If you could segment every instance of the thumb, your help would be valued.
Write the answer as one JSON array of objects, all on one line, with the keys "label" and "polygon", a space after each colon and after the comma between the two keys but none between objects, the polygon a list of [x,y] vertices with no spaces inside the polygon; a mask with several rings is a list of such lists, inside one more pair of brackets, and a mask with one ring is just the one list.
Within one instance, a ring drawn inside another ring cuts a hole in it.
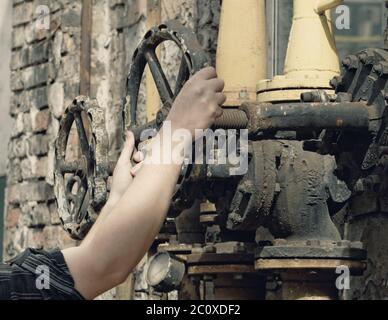
[{"label": "thumb", "polygon": [[123,149],[119,158],[118,163],[119,164],[124,164],[129,163],[131,162],[131,158],[134,150],[135,141],[134,136],[132,132],[128,131],[126,135],[126,140],[124,144]]}]

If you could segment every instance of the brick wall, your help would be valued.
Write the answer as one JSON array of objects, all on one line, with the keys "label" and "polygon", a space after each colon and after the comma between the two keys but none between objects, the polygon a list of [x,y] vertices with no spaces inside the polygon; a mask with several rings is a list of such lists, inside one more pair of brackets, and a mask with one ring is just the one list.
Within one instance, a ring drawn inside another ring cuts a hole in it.
[{"label": "brick wall", "polygon": [[[64,247],[75,244],[62,230],[57,213],[52,185],[53,149],[53,143],[58,129],[59,119],[65,107],[79,91],[80,20],[81,6],[80,1],[30,1],[14,0],[13,7],[12,59],[11,64],[11,87],[12,93],[10,113],[14,120],[13,128],[8,146],[9,153],[6,221],[4,252],[5,258],[10,258],[28,246],[49,249],[59,246]],[[36,27],[36,6],[46,4],[50,8],[51,22],[50,30],[43,30]]]}]

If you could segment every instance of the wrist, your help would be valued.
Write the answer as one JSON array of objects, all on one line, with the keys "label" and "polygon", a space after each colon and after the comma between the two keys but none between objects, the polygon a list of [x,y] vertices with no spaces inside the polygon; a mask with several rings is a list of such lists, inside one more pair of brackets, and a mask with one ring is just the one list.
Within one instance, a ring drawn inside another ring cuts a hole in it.
[{"label": "wrist", "polygon": [[113,209],[117,204],[120,200],[122,198],[118,195],[114,194],[111,193],[104,207],[104,210],[108,210],[109,211]]},{"label": "wrist", "polygon": [[[171,158],[174,165],[175,164],[182,165],[184,160],[186,156],[191,156],[192,152],[192,146],[193,138],[192,133],[188,130],[175,125],[174,123],[165,122],[162,127],[159,133],[161,150],[164,157],[167,152],[169,154],[163,159],[167,159]],[[168,162],[165,164],[169,164]]]}]

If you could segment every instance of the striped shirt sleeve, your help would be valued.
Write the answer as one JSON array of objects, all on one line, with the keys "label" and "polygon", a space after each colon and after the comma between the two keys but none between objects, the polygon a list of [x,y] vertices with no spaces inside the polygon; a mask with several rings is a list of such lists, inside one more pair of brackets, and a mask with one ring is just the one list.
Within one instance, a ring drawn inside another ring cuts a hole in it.
[{"label": "striped shirt sleeve", "polygon": [[0,300],[83,300],[82,296],[75,288],[73,277],[71,275],[62,253],[59,249],[49,252],[32,249],[27,249],[26,251],[11,260],[9,264],[0,264]]}]

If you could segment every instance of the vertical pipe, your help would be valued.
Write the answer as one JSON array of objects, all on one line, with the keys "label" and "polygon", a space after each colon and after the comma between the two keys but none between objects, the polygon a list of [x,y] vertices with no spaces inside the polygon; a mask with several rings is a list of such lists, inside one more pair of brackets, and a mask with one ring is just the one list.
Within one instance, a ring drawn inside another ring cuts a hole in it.
[{"label": "vertical pipe", "polygon": [[328,10],[343,3],[343,0],[317,0],[315,11],[318,14],[323,14]]},{"label": "vertical pipe", "polygon": [[[327,83],[335,76],[340,73],[339,59],[336,49],[335,41],[331,26],[330,11],[325,14],[319,15],[315,12],[315,5],[314,1],[294,0],[294,14],[285,64],[285,73],[288,78],[310,79],[319,78],[326,79]],[[328,4],[326,0],[319,9],[326,8]],[[337,1],[329,1],[334,5]]]},{"label": "vertical pipe", "polygon": [[267,77],[267,54],[265,10],[265,0],[246,0],[242,2],[234,0],[223,0],[222,5],[219,32],[217,55],[217,71],[219,76],[226,81],[225,92],[228,99],[224,106],[237,106],[241,105],[242,101],[251,100],[256,100],[256,84]]}]

